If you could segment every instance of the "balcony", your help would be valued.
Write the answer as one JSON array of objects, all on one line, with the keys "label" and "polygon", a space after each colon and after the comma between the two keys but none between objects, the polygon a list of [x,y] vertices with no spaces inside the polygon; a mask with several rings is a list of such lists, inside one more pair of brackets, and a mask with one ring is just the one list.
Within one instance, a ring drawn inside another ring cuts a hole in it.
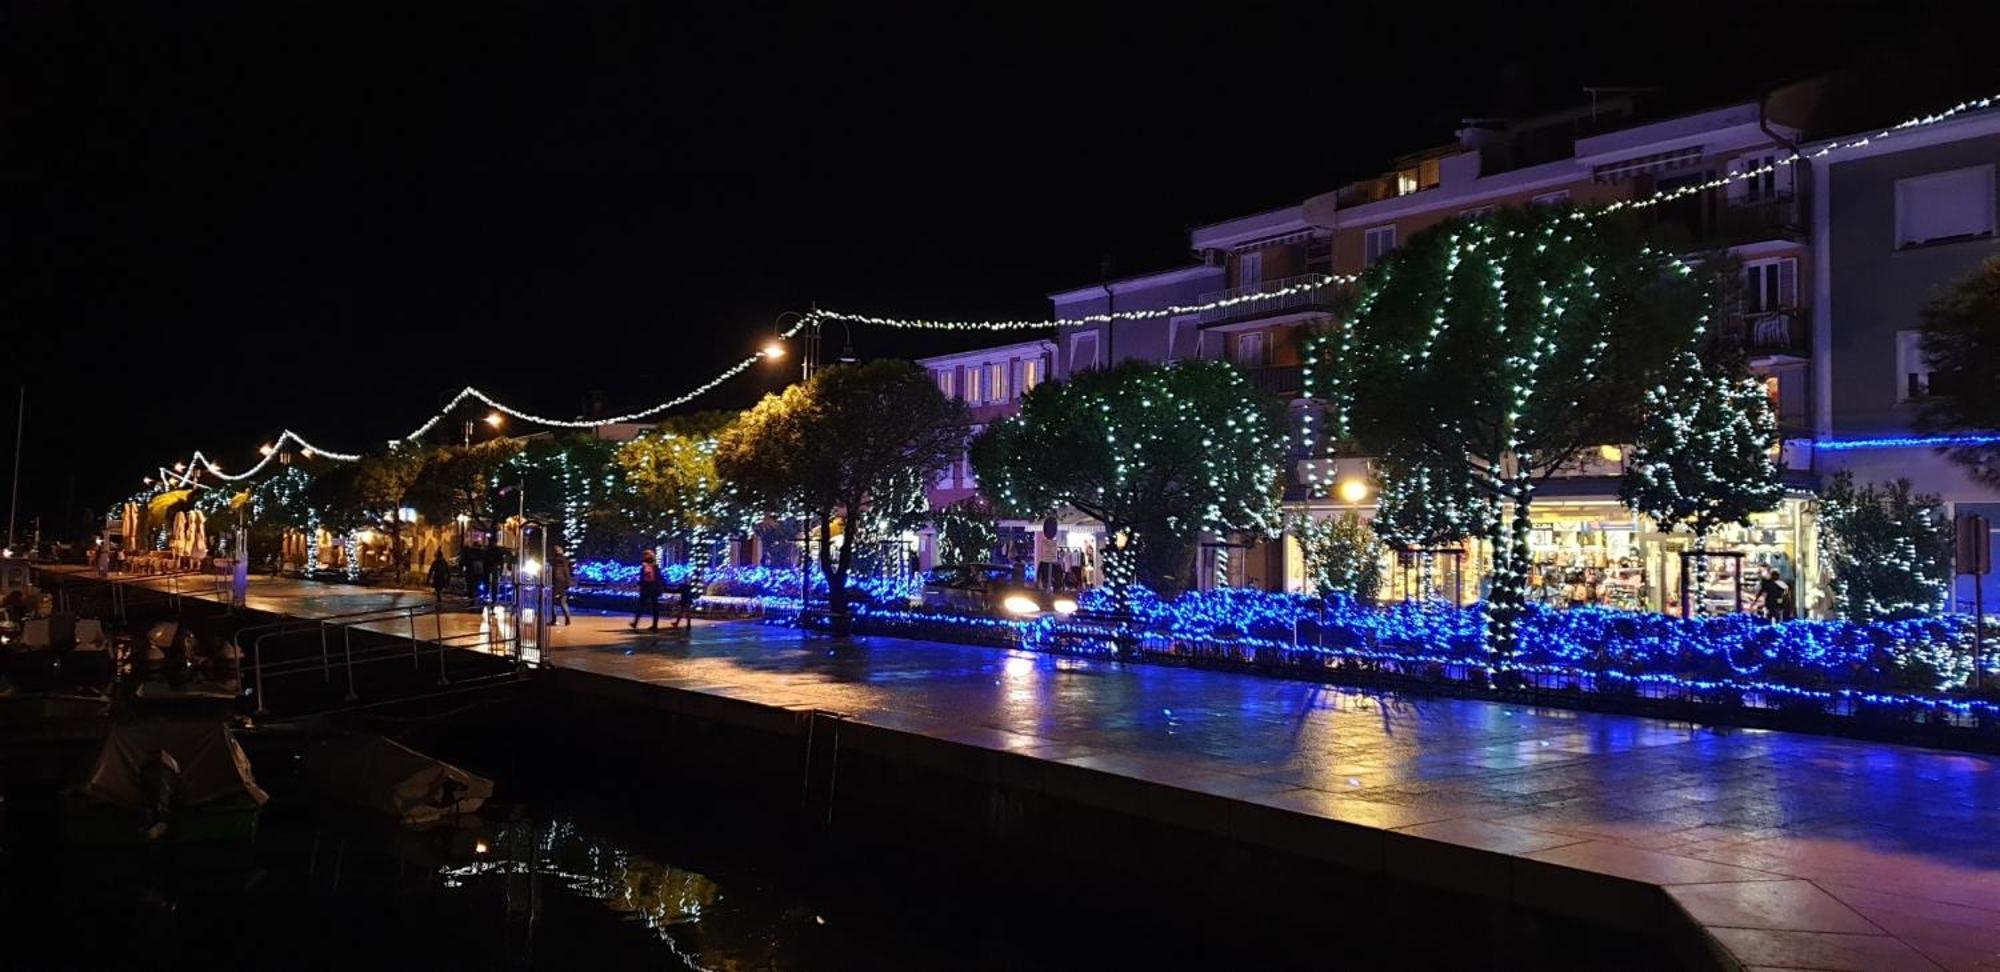
[{"label": "balcony", "polygon": [[1779,240],[1804,241],[1807,237],[1801,198],[1792,193],[1784,192],[1755,199],[1727,199],[1721,190],[1708,190],[1658,205],[1653,209],[1656,222],[1678,227],[1687,233],[1692,243],[1698,246],[1719,248],[1749,243]]},{"label": "balcony", "polygon": [[1219,303],[1223,305],[1202,311],[1198,314],[1197,324],[1202,327],[1245,322],[1285,314],[1331,313],[1337,288],[1325,274],[1305,274],[1201,294],[1197,301],[1201,304]]},{"label": "balcony", "polygon": [[1746,353],[1754,357],[1780,356],[1809,357],[1811,353],[1810,316],[1804,308],[1781,308],[1772,310],[1734,315],[1732,336]]},{"label": "balcony", "polygon": [[1252,387],[1260,392],[1283,398],[1297,396],[1302,390],[1303,365],[1249,365],[1237,364],[1238,368],[1242,371]]}]

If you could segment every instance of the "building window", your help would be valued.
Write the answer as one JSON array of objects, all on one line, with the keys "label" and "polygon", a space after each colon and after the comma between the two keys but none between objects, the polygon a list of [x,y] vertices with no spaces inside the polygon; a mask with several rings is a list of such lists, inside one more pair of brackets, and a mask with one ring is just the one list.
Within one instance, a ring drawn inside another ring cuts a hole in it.
[{"label": "building window", "polygon": [[1440,167],[1439,160],[1431,159],[1422,162],[1415,166],[1399,170],[1395,175],[1395,195],[1400,196],[1435,188],[1440,184]]},{"label": "building window", "polygon": [[941,393],[948,399],[954,396],[954,376],[951,368],[936,372],[936,382]]},{"label": "building window", "polygon": [[1993,236],[1995,226],[1994,165],[1985,165],[1899,180],[1896,184],[1897,244],[1902,247]]},{"label": "building window", "polygon": [[1008,385],[1008,365],[1004,362],[998,362],[988,365],[987,400],[993,402],[1003,402],[1009,399]]},{"label": "building window", "polygon": [[1021,391],[1024,395],[1034,389],[1041,381],[1042,358],[1029,358],[1022,361],[1022,368]]},{"label": "building window", "polygon": [[1253,287],[1262,283],[1262,251],[1251,251],[1240,254],[1238,258],[1238,287]]},{"label": "building window", "polygon": [[[1775,198],[1780,194],[1781,188],[1789,189],[1790,168],[1777,166],[1778,156],[1773,154],[1738,159],[1732,166],[1734,177],[1729,184],[1728,196],[1739,203],[1752,203]],[[1780,171],[1785,172],[1786,180],[1780,181]]]},{"label": "building window", "polygon": [[1897,402],[1920,399],[1926,396],[1930,390],[1932,378],[1931,370],[1921,351],[1921,332],[1916,330],[1906,330],[1897,332]]},{"label": "building window", "polygon": [[1797,307],[1796,285],[1796,261],[1793,257],[1745,262],[1744,267],[1745,280],[1744,311],[1750,315]]},{"label": "building window", "polygon": [[959,463],[961,472],[960,486],[964,488],[976,488],[977,482],[968,451]]},{"label": "building window", "polygon": [[936,487],[940,489],[948,489],[953,488],[955,462],[948,464],[939,471],[936,477]]},{"label": "building window", "polygon": [[964,372],[964,391],[963,400],[969,404],[978,404],[983,400],[981,394],[982,369],[977,366],[968,366]]},{"label": "building window", "polygon": [[1388,225],[1368,229],[1365,234],[1364,243],[1364,266],[1372,267],[1394,249],[1396,244],[1396,229],[1394,225]]},{"label": "building window", "polygon": [[1070,371],[1074,372],[1096,367],[1098,363],[1098,353],[1097,349],[1098,339],[1097,334],[1094,330],[1073,334],[1070,358]]},{"label": "building window", "polygon": [[1236,336],[1234,343],[1235,347],[1234,362],[1243,366],[1254,367],[1266,364],[1267,356],[1267,347],[1264,332],[1246,332]]},{"label": "building window", "polygon": [[1570,192],[1565,189],[1534,195],[1531,199],[1531,204],[1539,206],[1553,206],[1565,204],[1570,201]]}]

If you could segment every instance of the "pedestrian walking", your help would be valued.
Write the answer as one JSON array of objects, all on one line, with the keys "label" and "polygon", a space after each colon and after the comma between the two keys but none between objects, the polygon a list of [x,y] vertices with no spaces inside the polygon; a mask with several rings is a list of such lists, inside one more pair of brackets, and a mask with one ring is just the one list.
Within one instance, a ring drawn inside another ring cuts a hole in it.
[{"label": "pedestrian walking", "polygon": [[440,605],[451,576],[451,570],[441,551],[434,552],[434,558],[429,566],[427,578],[430,586],[433,590],[435,599]]},{"label": "pedestrian walking", "polygon": [[651,630],[657,631],[659,626],[659,601],[665,589],[664,577],[657,563],[654,552],[649,549],[643,552],[639,575],[639,604],[634,616],[628,627],[636,629],[642,616],[650,609],[651,615]]},{"label": "pedestrian walking", "polygon": [[572,567],[563,547],[555,546],[549,567],[549,581],[553,599],[551,615],[559,611],[564,625],[571,625],[571,617],[567,597],[572,581]]}]

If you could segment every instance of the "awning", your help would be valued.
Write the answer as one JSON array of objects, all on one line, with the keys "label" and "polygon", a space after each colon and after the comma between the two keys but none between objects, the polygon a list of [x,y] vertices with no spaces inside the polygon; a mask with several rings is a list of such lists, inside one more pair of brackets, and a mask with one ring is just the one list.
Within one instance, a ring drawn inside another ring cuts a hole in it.
[{"label": "awning", "polygon": [[1700,163],[1704,152],[1704,146],[1696,145],[1595,166],[1593,170],[1595,181],[1602,183],[1618,182],[1644,174],[1653,174],[1696,166]]}]

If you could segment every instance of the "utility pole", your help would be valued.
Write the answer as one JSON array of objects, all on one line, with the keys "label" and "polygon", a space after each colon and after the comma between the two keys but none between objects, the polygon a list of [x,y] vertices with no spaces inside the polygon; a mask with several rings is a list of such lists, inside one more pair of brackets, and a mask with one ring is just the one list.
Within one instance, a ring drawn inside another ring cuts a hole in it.
[{"label": "utility pole", "polygon": [[18,510],[18,492],[25,405],[25,383],[20,386],[17,410],[17,425],[12,478],[12,491],[7,538],[7,549],[12,550],[16,537],[16,518]]}]

